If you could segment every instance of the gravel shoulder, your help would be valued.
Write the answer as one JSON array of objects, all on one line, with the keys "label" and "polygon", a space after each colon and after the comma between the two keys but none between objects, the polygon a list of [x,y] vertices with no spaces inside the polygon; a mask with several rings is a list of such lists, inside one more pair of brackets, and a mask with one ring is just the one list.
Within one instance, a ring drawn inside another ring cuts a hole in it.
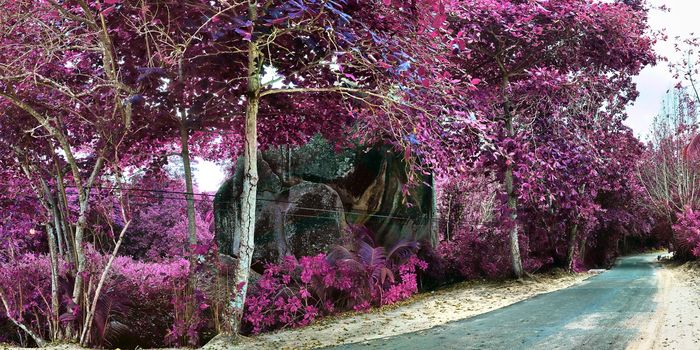
[{"label": "gravel shoulder", "polygon": [[368,341],[374,339],[424,330],[453,321],[469,318],[528,299],[540,294],[551,292],[578,284],[591,277],[594,273],[569,274],[561,272],[550,274],[536,274],[533,280],[524,282],[512,281],[489,282],[483,281],[473,281],[459,284],[443,290],[418,295],[404,302],[367,313],[361,314],[352,313],[322,320],[305,328],[286,330],[238,340],[234,347],[232,339],[222,338],[213,340],[204,349],[307,349]]},{"label": "gravel shoulder", "polygon": [[700,262],[690,262],[680,265],[673,262],[663,261],[659,264],[663,267],[657,270],[659,287],[659,291],[656,296],[657,309],[645,328],[641,331],[636,340],[627,348],[631,350],[662,349],[700,349]]}]

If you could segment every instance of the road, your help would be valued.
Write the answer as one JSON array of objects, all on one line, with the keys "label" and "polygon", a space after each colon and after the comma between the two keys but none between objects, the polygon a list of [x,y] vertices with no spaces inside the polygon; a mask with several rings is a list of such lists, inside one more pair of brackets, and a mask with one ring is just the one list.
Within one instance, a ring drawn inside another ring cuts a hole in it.
[{"label": "road", "polygon": [[478,316],[422,331],[336,347],[338,349],[510,349],[624,349],[647,324],[656,308],[654,297],[657,291],[656,256],[648,254],[621,258],[612,269],[595,276],[576,286],[539,296]]}]

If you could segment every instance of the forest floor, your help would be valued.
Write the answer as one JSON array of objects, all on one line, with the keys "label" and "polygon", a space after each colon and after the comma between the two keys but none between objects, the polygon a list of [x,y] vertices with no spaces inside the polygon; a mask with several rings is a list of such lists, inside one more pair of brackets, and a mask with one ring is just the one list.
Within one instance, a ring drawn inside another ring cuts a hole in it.
[{"label": "forest floor", "polygon": [[286,330],[242,339],[233,347],[228,339],[216,339],[206,346],[206,350],[259,349],[307,349],[359,342],[401,334],[417,332],[453,321],[468,318],[510,305],[535,296],[565,288],[578,284],[595,274],[591,272],[576,274],[560,272],[533,275],[533,280],[523,282],[513,281],[472,281],[454,285],[442,290],[417,295],[406,301],[366,313],[350,313],[330,318],[323,319],[308,327]]},{"label": "forest floor", "polygon": [[681,264],[666,260],[659,264],[663,267],[657,271],[659,290],[655,298],[657,305],[657,310],[646,328],[642,330],[636,340],[627,348],[631,350],[654,349],[700,349],[700,262],[689,262]]}]

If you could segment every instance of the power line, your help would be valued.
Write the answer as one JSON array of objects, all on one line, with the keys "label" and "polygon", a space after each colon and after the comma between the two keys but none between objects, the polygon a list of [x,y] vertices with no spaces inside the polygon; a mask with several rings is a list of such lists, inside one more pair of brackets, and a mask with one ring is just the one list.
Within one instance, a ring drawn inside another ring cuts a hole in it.
[{"label": "power line", "polygon": [[[93,186],[93,188],[108,190],[131,191],[155,193],[176,194],[187,196],[201,196],[211,198],[216,198],[216,195],[205,193],[193,193],[177,191],[136,188],[104,187],[106,186]],[[357,214],[372,214],[374,216],[380,216],[392,218],[396,218],[409,220],[413,220],[413,218],[405,217],[394,217],[377,214],[373,214],[374,212],[367,210],[347,210],[343,207],[333,207],[330,209],[337,209],[333,212],[341,211],[345,213],[353,212]],[[259,197],[255,200],[260,201],[287,204],[296,204],[296,202],[262,198]],[[164,199],[183,200],[183,198],[177,197],[171,197],[139,196],[145,198]],[[295,206],[295,208],[322,211],[332,211],[325,209],[315,208]],[[239,201],[216,201],[220,204],[237,204]],[[209,200],[193,198],[193,201],[209,203]],[[66,185],[65,188],[77,188],[76,186],[70,185]]]},{"label": "power line", "polygon": [[[377,214],[369,211],[353,210],[349,210],[339,207],[332,207],[329,209],[305,207],[295,205],[294,209],[304,210],[334,214],[353,215],[382,218],[391,220],[420,221],[422,222],[440,220],[440,217],[428,218],[417,218],[387,215]],[[196,195],[206,196],[210,198],[216,196],[211,194],[201,193],[191,193],[174,191],[133,188],[103,187],[105,186],[93,186],[93,188],[107,190],[117,190],[169,194]],[[182,200],[186,202],[189,198],[164,196],[152,196],[140,194],[130,194],[129,196],[138,198],[162,200]],[[296,202],[257,198],[258,201],[262,201],[287,204],[296,204]],[[42,198],[15,192],[14,194],[38,200]],[[128,205],[132,205],[136,204],[144,206],[150,206],[154,203],[138,203],[129,201]],[[211,203],[208,199],[198,199],[192,198],[193,201],[201,203]],[[239,201],[218,201],[219,204],[237,204]],[[306,215],[306,217],[327,218],[327,216],[318,215],[314,216]],[[76,186],[67,185],[65,188],[76,188]],[[3,186],[10,187],[10,185],[5,183],[0,183]],[[292,216],[299,216],[303,214],[286,214]],[[67,194],[72,195],[78,195],[78,193],[72,192]]]}]

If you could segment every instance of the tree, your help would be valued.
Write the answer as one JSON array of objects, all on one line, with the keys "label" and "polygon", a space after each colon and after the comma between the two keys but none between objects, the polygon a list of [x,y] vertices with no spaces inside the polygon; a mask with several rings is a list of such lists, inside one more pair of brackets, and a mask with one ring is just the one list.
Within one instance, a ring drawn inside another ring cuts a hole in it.
[{"label": "tree", "polygon": [[[72,255],[64,257],[74,263],[74,283],[72,287],[72,302],[79,312],[76,322],[78,329],[68,327],[63,335],[58,331],[51,336],[55,339],[68,338],[87,344],[94,314],[94,308],[110,264],[98,280],[94,290],[86,290],[86,270],[85,240],[93,187],[108,173],[111,177],[111,182],[117,189],[115,196],[121,199],[122,154],[133,140],[135,122],[133,112],[135,90],[126,84],[113,43],[112,33],[107,29],[105,17],[108,13],[97,3],[82,1],[67,3],[27,1],[6,1],[2,5],[5,10],[0,21],[4,54],[0,64],[0,106],[4,124],[15,132],[3,140],[15,155],[14,166],[19,167],[33,186],[46,210],[46,229],[52,257],[52,284],[56,284],[56,237],[70,235],[69,244]],[[125,225],[115,244],[112,260],[119,247],[128,224],[128,213],[120,200]],[[73,211],[67,198],[76,194],[78,207]],[[58,304],[53,302],[53,315],[58,314]],[[57,299],[54,288],[52,299]]]},{"label": "tree", "polygon": [[[498,123],[497,142],[503,153],[498,163],[498,172],[507,196],[507,209],[513,222],[510,234],[510,242],[513,271],[518,279],[524,274],[519,243],[520,226],[518,217],[522,175],[516,172],[526,155],[527,131],[533,116],[528,114],[542,96],[537,89],[528,91],[538,80],[556,78],[543,84],[567,84],[581,74],[603,76],[607,74],[631,76],[655,59],[651,49],[652,38],[646,35],[646,14],[621,3],[601,3],[585,0],[571,0],[545,3],[503,0],[499,1],[462,1],[451,4],[449,20],[458,53],[456,58],[465,70],[482,81],[480,101],[476,105],[482,115],[488,116]],[[557,115],[544,114],[536,118],[555,118]],[[550,109],[555,110],[558,106],[553,104]]]},{"label": "tree", "polygon": [[[234,279],[235,292],[232,304],[231,331],[236,332],[240,326],[248,284],[248,277],[254,245],[254,231],[257,181],[258,126],[267,126],[268,136],[271,130],[281,130],[272,126],[288,118],[299,121],[297,132],[303,139],[330,127],[326,118],[342,125],[353,121],[356,115],[371,113],[385,119],[383,125],[403,123],[407,130],[418,123],[404,117],[414,108],[406,96],[412,85],[419,84],[404,78],[413,72],[411,52],[404,47],[414,37],[418,24],[411,18],[421,12],[417,5],[402,7],[362,1],[350,3],[322,2],[262,2],[252,1],[233,3],[224,1],[211,3],[207,18],[201,25],[203,37],[209,48],[219,50],[219,59],[229,62],[228,68],[220,73],[230,81],[231,96],[238,96],[228,113],[232,115],[244,114],[243,161],[244,174],[240,205],[234,234],[239,236],[238,263]],[[276,71],[278,84],[263,81],[266,68]],[[402,142],[407,133],[400,131],[395,133],[395,140]],[[181,6],[202,6],[198,2],[182,4]],[[396,33],[402,34],[397,38],[391,38]],[[267,117],[259,122],[259,116]],[[342,112],[351,109],[354,113]]]},{"label": "tree", "polygon": [[637,173],[646,193],[647,204],[656,215],[660,226],[666,226],[662,231],[676,250],[678,246],[676,241],[675,232],[671,232],[671,226],[675,224],[678,216],[686,207],[697,208],[700,203],[698,199],[698,184],[700,179],[696,163],[692,157],[687,157],[685,151],[697,133],[697,121],[698,113],[694,99],[693,93],[682,87],[677,87],[672,89],[667,93],[660,114],[654,119],[650,141]]}]

